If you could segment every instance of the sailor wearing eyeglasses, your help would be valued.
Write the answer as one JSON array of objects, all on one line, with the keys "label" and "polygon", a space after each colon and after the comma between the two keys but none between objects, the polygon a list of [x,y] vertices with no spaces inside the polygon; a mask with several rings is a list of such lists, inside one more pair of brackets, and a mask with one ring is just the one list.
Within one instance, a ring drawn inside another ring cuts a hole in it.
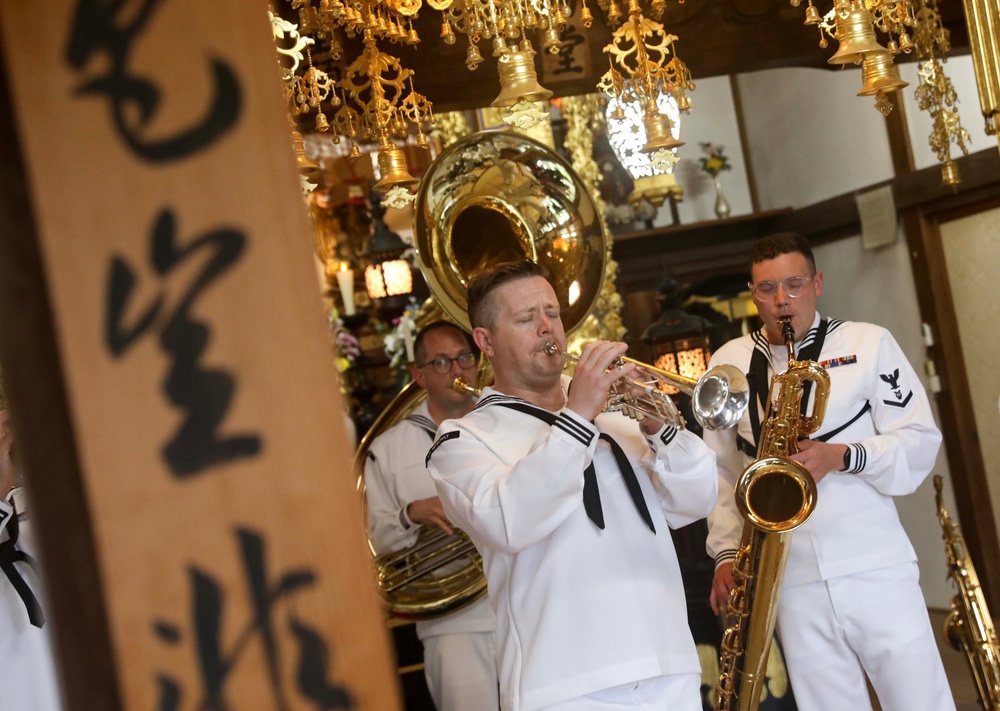
[{"label": "sailor wearing eyeglasses", "polygon": [[760,241],[751,249],[751,291],[765,327],[726,344],[713,355],[710,365],[731,364],[746,372],[754,395],[748,412],[735,430],[704,432],[705,442],[716,452],[720,477],[718,503],[709,518],[708,553],[717,559],[710,604],[717,610],[725,605],[733,585],[732,565],[743,526],[734,498],[735,480],[757,454],[757,438],[772,375],[788,368],[788,355],[778,319],[790,316],[795,334],[796,360],[815,360],[825,367],[832,381],[823,426],[791,456],[807,468],[818,484],[817,505],[811,517],[793,533],[778,611],[778,627],[798,708],[810,711],[870,711],[865,675],[870,679],[883,711],[955,709],[919,585],[915,551],[901,526],[892,497],[913,493],[933,467],[941,441],[922,384],[889,331],[872,324],[821,318],[816,307],[824,283],[808,244],[799,235],[781,234]]},{"label": "sailor wearing eyeglasses", "polygon": [[[375,439],[370,447],[365,469],[369,538],[378,554],[401,550],[414,545],[421,525],[437,526],[450,534],[452,530],[425,464],[425,457],[432,444],[438,425],[444,420],[462,417],[474,408],[477,399],[470,392],[458,392],[452,387],[455,379],[460,376],[470,383],[475,383],[479,353],[470,336],[452,323],[438,321],[425,326],[415,338],[413,380],[427,392],[427,399],[402,421]],[[438,711],[488,711],[499,708],[495,642],[495,616],[486,598],[449,615],[416,623],[416,631],[424,646],[425,675],[430,693]]]}]

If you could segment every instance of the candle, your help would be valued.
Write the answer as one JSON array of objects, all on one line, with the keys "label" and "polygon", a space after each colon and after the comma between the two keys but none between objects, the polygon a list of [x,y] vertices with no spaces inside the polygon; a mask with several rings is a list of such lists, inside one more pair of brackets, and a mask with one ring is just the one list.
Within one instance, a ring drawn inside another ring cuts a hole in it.
[{"label": "candle", "polygon": [[347,262],[341,262],[339,271],[336,272],[336,277],[341,294],[344,308],[344,313],[349,316],[355,314],[354,291],[354,275],[353,270],[349,269]]},{"label": "candle", "polygon": [[400,320],[400,329],[403,335],[406,354],[407,362],[411,363],[415,361],[413,346],[413,332],[414,326],[413,322],[409,317],[404,315]]}]

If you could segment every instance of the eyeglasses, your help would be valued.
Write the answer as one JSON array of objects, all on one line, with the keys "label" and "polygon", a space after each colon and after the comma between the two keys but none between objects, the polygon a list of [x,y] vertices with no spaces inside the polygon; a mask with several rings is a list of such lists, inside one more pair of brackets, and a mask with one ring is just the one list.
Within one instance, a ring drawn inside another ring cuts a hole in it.
[{"label": "eyeglasses", "polygon": [[780,286],[790,298],[798,298],[804,295],[807,285],[813,281],[814,277],[797,276],[788,278],[782,282],[763,281],[756,284],[748,283],[750,290],[757,299],[764,302],[768,302],[774,299]]},{"label": "eyeglasses", "polygon": [[418,366],[420,368],[431,366],[436,373],[441,374],[445,374],[451,371],[451,362],[457,362],[460,368],[465,369],[469,369],[475,365],[477,358],[475,354],[471,353],[464,353],[452,358],[441,356],[426,362],[422,365]]}]

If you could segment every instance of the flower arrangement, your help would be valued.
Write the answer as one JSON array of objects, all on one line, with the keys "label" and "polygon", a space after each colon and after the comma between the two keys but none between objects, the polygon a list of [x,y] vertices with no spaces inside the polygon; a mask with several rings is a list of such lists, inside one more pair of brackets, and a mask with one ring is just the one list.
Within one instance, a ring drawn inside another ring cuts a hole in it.
[{"label": "flower arrangement", "polygon": [[335,306],[330,312],[330,326],[334,341],[337,368],[342,373],[352,368],[361,355],[360,345],[356,337],[345,328]]},{"label": "flower arrangement", "polygon": [[385,353],[390,360],[389,367],[402,371],[407,371],[409,363],[413,362],[414,357],[413,350],[413,341],[416,331],[415,320],[419,307],[416,300],[411,298],[402,315],[392,321],[392,329],[383,337],[383,344]]},{"label": "flower arrangement", "polygon": [[699,159],[703,170],[714,178],[724,171],[731,170],[731,165],[724,153],[724,147],[715,145],[709,142],[702,142],[700,145],[702,151],[705,155]]}]

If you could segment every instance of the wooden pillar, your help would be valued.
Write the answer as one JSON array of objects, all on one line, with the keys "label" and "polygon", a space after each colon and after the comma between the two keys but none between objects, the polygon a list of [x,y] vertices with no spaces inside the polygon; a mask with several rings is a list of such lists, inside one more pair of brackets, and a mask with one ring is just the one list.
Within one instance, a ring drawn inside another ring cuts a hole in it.
[{"label": "wooden pillar", "polygon": [[367,554],[333,354],[311,255],[311,241],[264,3],[147,0],[138,4],[61,0],[46,5],[0,0],[0,339],[0,354],[41,542],[65,700],[68,710],[237,708],[398,710],[398,691]]},{"label": "wooden pillar", "polygon": [[[921,204],[899,210],[909,251],[921,316],[934,334],[934,344],[928,348],[929,359],[935,366],[943,389],[935,395],[956,502],[964,536],[991,609],[1000,609],[1000,547],[987,484],[985,467],[976,429],[970,390],[938,224],[933,216],[927,214]],[[894,107],[886,122],[895,175],[902,175],[916,170],[906,122],[905,106],[898,93],[894,98]]]}]

